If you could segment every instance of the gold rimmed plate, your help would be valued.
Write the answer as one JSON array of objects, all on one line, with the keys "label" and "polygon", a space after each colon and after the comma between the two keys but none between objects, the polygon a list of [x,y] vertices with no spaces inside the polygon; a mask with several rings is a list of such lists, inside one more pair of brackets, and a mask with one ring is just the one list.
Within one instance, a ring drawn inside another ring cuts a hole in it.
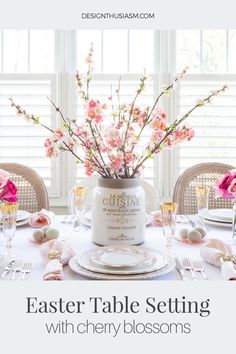
[{"label": "gold rimmed plate", "polygon": [[75,256],[70,259],[69,264],[69,268],[70,266],[71,270],[83,277],[95,280],[147,280],[157,278],[165,274],[172,272],[175,268],[175,261],[172,259],[169,260],[167,265],[163,268],[156,271],[145,273],[120,275],[116,274],[107,274],[95,272],[90,271],[83,268],[78,264],[78,256]]},{"label": "gold rimmed plate", "polygon": [[[79,266],[89,271],[94,272],[106,274],[123,275],[138,274],[142,274],[155,271],[162,269],[167,266],[168,261],[167,261],[166,257],[159,252],[158,251],[142,247],[139,248],[140,255],[145,254],[146,256],[145,261],[135,265],[131,267],[113,267],[107,266],[102,263],[96,263],[91,260],[101,249],[93,249],[83,253],[78,256],[78,262]],[[128,247],[127,249],[129,250],[133,248],[138,248],[138,247]]]}]

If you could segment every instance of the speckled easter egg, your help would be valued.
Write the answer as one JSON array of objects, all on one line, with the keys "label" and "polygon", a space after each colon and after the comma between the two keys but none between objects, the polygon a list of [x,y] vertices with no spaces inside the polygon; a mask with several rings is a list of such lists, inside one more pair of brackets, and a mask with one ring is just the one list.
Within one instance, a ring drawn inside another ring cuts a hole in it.
[{"label": "speckled easter egg", "polygon": [[191,241],[200,241],[202,240],[202,236],[200,232],[194,229],[192,230],[188,233],[188,237],[187,238]]},{"label": "speckled easter egg", "polygon": [[37,230],[36,229],[33,233],[33,237],[35,240],[35,241],[39,242],[43,242],[45,238],[45,234],[43,230],[41,229]]},{"label": "speckled easter egg", "polygon": [[46,232],[45,234],[47,238],[48,240],[49,238],[49,240],[58,238],[59,234],[59,230],[58,230],[54,228],[49,228]]},{"label": "speckled easter egg", "polygon": [[182,228],[181,230],[180,228],[179,234],[182,240],[183,239],[187,239],[188,234],[189,230],[186,228]]},{"label": "speckled easter egg", "polygon": [[200,227],[196,227],[195,230],[201,233],[203,239],[206,235],[206,230],[204,228]]}]

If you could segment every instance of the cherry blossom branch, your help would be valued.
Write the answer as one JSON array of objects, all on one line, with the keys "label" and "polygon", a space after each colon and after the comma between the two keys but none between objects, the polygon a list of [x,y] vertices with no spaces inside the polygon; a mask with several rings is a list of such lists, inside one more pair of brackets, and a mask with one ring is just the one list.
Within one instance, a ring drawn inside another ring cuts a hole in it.
[{"label": "cherry blossom branch", "polygon": [[[194,110],[199,107],[211,102],[211,99],[215,96],[219,95],[219,94],[224,92],[228,88],[225,84],[221,89],[213,91],[210,95],[203,99],[197,100],[195,106],[191,109],[179,119],[176,119],[173,124],[169,127],[167,128],[166,133],[162,139],[148,152],[148,154],[143,156],[138,162],[132,173],[131,177],[135,177],[136,174],[145,161],[157,151],[161,148],[161,146],[165,141],[176,129],[181,123],[185,121]],[[148,150],[148,146],[145,150],[146,151]]]}]

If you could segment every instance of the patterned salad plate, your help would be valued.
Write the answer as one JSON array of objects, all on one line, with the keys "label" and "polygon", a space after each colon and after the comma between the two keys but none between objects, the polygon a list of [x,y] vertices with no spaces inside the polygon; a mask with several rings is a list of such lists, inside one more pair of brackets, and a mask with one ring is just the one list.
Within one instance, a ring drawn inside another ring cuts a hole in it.
[{"label": "patterned salad plate", "polygon": [[168,260],[158,251],[143,247],[131,246],[127,247],[117,246],[106,246],[106,247],[90,250],[79,255],[76,255],[70,260],[69,265],[73,271],[85,277],[94,279],[107,280],[129,280],[150,279],[167,273],[171,271],[175,268],[175,262],[172,260]]}]

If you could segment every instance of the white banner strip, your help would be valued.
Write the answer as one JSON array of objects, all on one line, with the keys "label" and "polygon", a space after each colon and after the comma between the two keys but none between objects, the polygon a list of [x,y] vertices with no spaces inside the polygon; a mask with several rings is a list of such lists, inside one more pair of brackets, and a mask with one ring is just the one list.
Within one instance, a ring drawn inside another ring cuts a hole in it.
[{"label": "white banner strip", "polygon": [[196,1],[184,0],[173,1],[147,0],[143,1],[129,0],[121,0],[117,1],[103,0],[98,1],[92,0],[87,0],[84,2],[76,0],[42,0],[38,1],[26,0],[8,0],[1,3],[0,18],[0,28],[4,29],[27,28],[65,29],[88,28],[94,28],[98,29],[107,28],[125,28],[135,29],[139,28],[156,29],[179,29],[210,28],[214,29],[225,28],[235,28],[235,0],[230,0],[219,1],[211,0],[200,0]]}]

